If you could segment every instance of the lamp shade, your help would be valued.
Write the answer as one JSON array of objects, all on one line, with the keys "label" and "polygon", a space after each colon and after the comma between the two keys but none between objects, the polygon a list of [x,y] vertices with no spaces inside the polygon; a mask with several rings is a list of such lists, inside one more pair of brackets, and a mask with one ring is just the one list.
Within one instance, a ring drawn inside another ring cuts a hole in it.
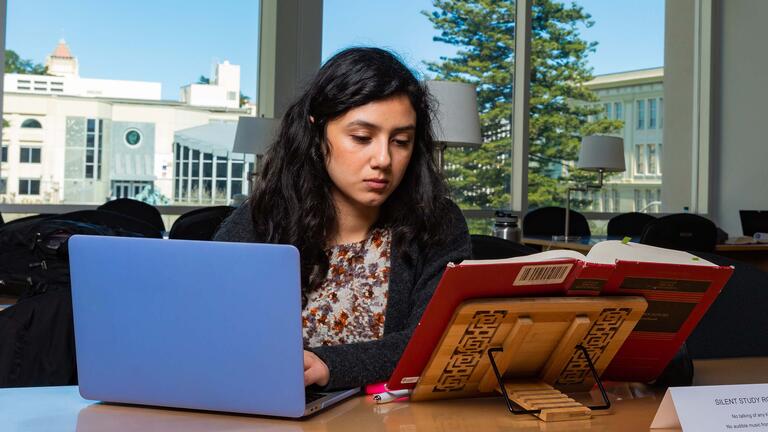
[{"label": "lamp shade", "polygon": [[433,125],[433,131],[436,141],[450,147],[479,147],[482,143],[482,139],[475,86],[467,83],[434,80],[425,82],[430,93],[437,102],[437,116],[436,121]]},{"label": "lamp shade", "polygon": [[262,117],[253,117],[241,116],[238,121],[233,148],[232,152],[263,155],[268,147],[276,136],[280,123],[279,119],[266,118]]},{"label": "lamp shade", "polygon": [[584,136],[581,143],[577,168],[589,171],[618,172],[622,172],[626,170],[625,164],[623,139],[619,137],[600,135]]}]

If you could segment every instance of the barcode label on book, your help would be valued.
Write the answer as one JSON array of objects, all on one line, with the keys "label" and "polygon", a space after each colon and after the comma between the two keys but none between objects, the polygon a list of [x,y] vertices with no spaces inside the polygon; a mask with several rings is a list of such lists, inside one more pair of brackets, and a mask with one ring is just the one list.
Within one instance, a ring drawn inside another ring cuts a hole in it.
[{"label": "barcode label on book", "polygon": [[531,265],[522,267],[515,280],[513,285],[532,285],[549,284],[562,283],[568,275],[574,264],[567,264],[539,265]]}]

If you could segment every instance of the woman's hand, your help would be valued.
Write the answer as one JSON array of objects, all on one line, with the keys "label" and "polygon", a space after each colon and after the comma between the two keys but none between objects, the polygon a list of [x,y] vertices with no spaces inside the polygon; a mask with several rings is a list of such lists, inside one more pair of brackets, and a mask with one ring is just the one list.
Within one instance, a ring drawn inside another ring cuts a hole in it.
[{"label": "woman's hand", "polygon": [[329,371],[328,367],[317,355],[312,352],[304,350],[304,382],[305,386],[316,384],[320,386],[324,386],[328,384],[329,378]]}]

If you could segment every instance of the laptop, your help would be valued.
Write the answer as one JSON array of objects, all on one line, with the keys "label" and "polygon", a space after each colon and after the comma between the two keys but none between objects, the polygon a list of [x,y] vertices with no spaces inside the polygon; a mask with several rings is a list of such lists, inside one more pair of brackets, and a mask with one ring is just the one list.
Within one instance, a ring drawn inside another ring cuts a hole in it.
[{"label": "laptop", "polygon": [[75,235],[69,241],[70,266],[79,388],[82,398],[99,401],[299,418],[312,414],[357,393],[359,389],[308,395],[304,388],[299,253],[293,246],[280,245],[90,236]]},{"label": "laptop", "polygon": [[768,211],[748,210],[740,210],[739,213],[742,227],[743,235],[752,237],[757,232],[768,233]]}]

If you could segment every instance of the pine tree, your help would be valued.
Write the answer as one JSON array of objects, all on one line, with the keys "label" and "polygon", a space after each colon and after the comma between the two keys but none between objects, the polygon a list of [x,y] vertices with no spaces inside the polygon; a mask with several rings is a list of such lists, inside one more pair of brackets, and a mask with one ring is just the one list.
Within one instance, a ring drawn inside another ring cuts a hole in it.
[{"label": "pine tree", "polygon": [[[447,177],[455,200],[464,208],[508,208],[510,199],[511,136],[510,125],[512,115],[514,54],[515,0],[434,0],[435,12],[423,12],[441,33],[433,40],[457,46],[455,57],[441,57],[441,61],[427,63],[428,70],[436,74],[435,79],[469,82],[476,85],[484,142],[480,149],[448,149],[445,156]],[[603,108],[594,106],[597,96],[583,85],[593,77],[586,58],[595,50],[596,43],[581,40],[578,25],[591,26],[590,15],[577,5],[567,6],[555,0],[534,0],[532,5],[531,86],[529,121],[530,154],[528,180],[528,198],[530,207],[562,204],[567,181],[578,182],[591,181],[593,176],[566,169],[577,157],[580,137],[584,134],[611,132],[621,128],[622,122],[605,119],[589,122],[587,118],[601,114]]]}]

